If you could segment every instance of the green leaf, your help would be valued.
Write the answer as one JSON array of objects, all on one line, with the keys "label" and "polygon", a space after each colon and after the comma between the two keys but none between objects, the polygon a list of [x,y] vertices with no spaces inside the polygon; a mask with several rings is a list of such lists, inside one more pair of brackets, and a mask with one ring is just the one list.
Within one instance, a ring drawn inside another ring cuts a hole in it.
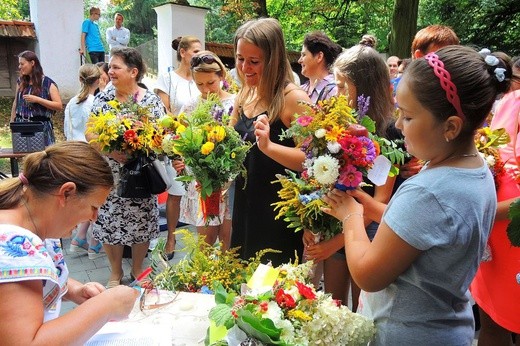
[{"label": "green leaf", "polygon": [[512,245],[516,247],[520,247],[520,199],[518,199],[510,205],[508,213],[508,217],[511,221],[508,226],[506,231],[509,239]]},{"label": "green leaf", "polygon": [[276,327],[272,320],[255,316],[248,310],[240,310],[238,313],[238,317],[236,321],[237,324],[246,334],[251,336],[266,344],[281,345],[285,345],[285,343],[279,339],[280,337],[282,329]]},{"label": "green leaf", "polygon": [[231,307],[225,304],[218,304],[210,310],[209,315],[209,319],[215,322],[216,326],[220,326],[224,325],[228,329],[232,327],[234,323],[234,318],[231,312]]}]

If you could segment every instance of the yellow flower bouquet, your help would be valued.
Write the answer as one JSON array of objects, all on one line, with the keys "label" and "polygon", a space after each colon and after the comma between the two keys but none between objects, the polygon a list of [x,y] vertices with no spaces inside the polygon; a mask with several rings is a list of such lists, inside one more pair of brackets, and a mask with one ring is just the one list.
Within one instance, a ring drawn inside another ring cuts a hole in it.
[{"label": "yellow flower bouquet", "polygon": [[162,154],[162,149],[163,129],[151,114],[151,111],[146,107],[141,106],[131,100],[127,102],[123,103],[116,100],[106,102],[112,108],[107,111],[96,114],[92,114],[87,125],[87,132],[96,135],[96,138],[91,141],[91,143],[97,143],[102,151],[107,153],[115,151],[125,152],[131,157],[136,157],[143,154],[148,156],[153,153]]},{"label": "yellow flower bouquet", "polygon": [[181,156],[189,169],[176,180],[187,182],[196,180],[200,189],[202,212],[205,220],[219,215],[220,191],[239,174],[245,174],[245,168],[243,162],[250,147],[248,143],[243,140],[233,127],[229,126],[230,117],[216,97],[210,96],[206,101],[200,102],[189,116],[181,114],[176,118],[167,119],[161,119],[161,123],[169,125],[170,133],[165,135],[162,143],[165,153],[170,156]]},{"label": "yellow flower bouquet", "polygon": [[93,134],[94,138],[89,142],[98,145],[100,150],[107,153],[118,151],[126,153],[128,160],[120,169],[117,189],[117,193],[120,197],[131,198],[148,198],[153,194],[157,194],[166,190],[169,182],[163,165],[156,160],[156,154],[163,154],[162,146],[163,130],[149,107],[139,105],[133,98],[123,103],[116,100],[107,101],[104,109],[92,114],[87,124],[87,133]]}]

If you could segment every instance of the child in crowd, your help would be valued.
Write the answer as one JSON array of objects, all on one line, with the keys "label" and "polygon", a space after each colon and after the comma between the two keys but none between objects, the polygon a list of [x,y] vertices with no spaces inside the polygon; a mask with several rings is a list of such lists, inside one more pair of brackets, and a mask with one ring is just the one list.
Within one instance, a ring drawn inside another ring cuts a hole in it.
[{"label": "child in crowd", "polygon": [[491,173],[475,147],[474,132],[485,120],[498,94],[508,89],[510,80],[499,78],[498,69],[506,69],[506,77],[512,70],[502,63],[497,66],[488,65],[482,56],[471,48],[459,46],[448,46],[411,63],[404,74],[397,91],[397,100],[400,112],[396,125],[402,132],[409,153],[427,162],[420,173],[406,180],[391,199],[385,211],[374,239],[371,243],[364,228],[364,206],[346,192],[334,189],[323,198],[331,207],[323,209],[343,222],[346,260],[352,277],[362,290],[358,312],[374,319],[377,329],[374,345],[412,345],[422,340],[431,345],[471,345],[474,337],[474,322],[468,288],[476,272],[495,217],[497,206],[494,182]]},{"label": "child in crowd", "polygon": [[[85,64],[80,67],[79,72],[79,78],[81,86],[80,92],[69,101],[65,109],[64,120],[64,133],[67,140],[77,140],[86,142],[85,134],[86,128],[86,124],[90,116],[90,112],[94,101],[94,94],[100,83],[101,71],[96,65],[90,64]],[[87,242],[87,232],[90,227],[90,220],[78,225],[76,234],[71,241],[69,251],[74,252],[80,250],[87,250],[89,259],[95,259],[105,254],[101,252],[102,244],[91,236]]]}]

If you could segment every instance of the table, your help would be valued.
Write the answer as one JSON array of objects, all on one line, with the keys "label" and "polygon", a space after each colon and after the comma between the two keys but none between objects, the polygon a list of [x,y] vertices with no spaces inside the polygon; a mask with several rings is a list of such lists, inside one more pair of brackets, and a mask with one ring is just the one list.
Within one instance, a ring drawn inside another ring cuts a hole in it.
[{"label": "table", "polygon": [[9,158],[10,160],[11,173],[12,177],[15,177],[19,175],[18,163],[18,159],[19,159],[27,155],[29,153],[14,153],[12,148],[0,148],[0,158]]},{"label": "table", "polygon": [[215,306],[215,299],[214,295],[184,292],[179,292],[172,303],[155,309],[140,311],[138,300],[135,305],[127,320],[116,322],[109,322],[85,344],[86,346],[109,345],[143,345],[166,346],[186,346],[203,345],[210,322],[208,317],[210,309]]}]

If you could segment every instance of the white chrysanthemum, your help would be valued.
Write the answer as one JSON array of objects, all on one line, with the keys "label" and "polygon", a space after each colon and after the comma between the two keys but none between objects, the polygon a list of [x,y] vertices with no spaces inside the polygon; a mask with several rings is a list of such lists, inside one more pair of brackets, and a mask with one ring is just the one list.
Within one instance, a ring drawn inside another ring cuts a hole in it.
[{"label": "white chrysanthemum", "polygon": [[338,160],[329,155],[324,155],[317,158],[314,163],[313,168],[314,176],[319,183],[323,185],[328,185],[332,184],[338,180],[339,174],[339,170],[340,166]]},{"label": "white chrysanthemum", "polygon": [[276,302],[274,301],[269,301],[268,304],[267,311],[261,315],[263,316],[261,317],[267,318],[273,321],[274,324],[279,328],[278,324],[280,324],[282,320],[283,316],[283,312]]},{"label": "white chrysanthemum", "polygon": [[327,145],[327,149],[328,149],[330,153],[334,154],[338,153],[341,149],[341,145],[337,142],[335,141],[333,142],[328,142]]},{"label": "white chrysanthemum", "polygon": [[318,138],[323,138],[326,134],[326,130],[322,128],[321,128],[315,131],[315,137]]}]

